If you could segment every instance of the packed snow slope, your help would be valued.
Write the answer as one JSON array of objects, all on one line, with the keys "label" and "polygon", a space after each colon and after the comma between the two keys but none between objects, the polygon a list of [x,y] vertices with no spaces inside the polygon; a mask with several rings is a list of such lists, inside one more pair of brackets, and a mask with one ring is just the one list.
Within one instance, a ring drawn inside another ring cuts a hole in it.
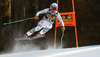
[{"label": "packed snow slope", "polygon": [[94,46],[88,46],[75,48],[71,48],[61,49],[55,49],[41,50],[35,51],[23,52],[19,53],[7,54],[1,54],[0,57],[100,57],[100,45],[96,45]]}]

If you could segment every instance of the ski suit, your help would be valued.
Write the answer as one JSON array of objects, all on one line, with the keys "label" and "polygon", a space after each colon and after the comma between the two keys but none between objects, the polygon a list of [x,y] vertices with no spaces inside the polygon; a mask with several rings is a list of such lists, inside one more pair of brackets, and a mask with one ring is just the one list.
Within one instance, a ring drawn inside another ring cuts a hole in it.
[{"label": "ski suit", "polygon": [[[60,22],[61,26],[63,26],[64,27],[64,23],[63,23],[62,19],[59,13],[58,13],[58,11],[55,11],[53,14],[52,11],[49,8],[42,10],[36,13],[36,16],[39,16],[40,14],[45,14],[41,20],[35,28],[33,28],[26,33],[29,36],[32,35],[35,32],[41,30],[39,33],[41,35],[45,34],[48,31],[52,28],[52,24],[55,22],[56,19],[58,19],[59,22]],[[42,30],[41,29],[42,29]]]}]

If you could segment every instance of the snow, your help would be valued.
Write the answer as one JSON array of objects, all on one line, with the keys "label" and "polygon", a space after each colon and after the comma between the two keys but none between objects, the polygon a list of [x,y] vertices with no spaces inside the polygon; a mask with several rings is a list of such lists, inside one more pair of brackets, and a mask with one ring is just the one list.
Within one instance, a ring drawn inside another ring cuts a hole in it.
[{"label": "snow", "polygon": [[55,49],[41,50],[31,51],[18,53],[8,54],[1,54],[0,57],[100,57],[100,45],[94,45],[96,46],[92,46],[78,47],[71,48],[61,49]]}]

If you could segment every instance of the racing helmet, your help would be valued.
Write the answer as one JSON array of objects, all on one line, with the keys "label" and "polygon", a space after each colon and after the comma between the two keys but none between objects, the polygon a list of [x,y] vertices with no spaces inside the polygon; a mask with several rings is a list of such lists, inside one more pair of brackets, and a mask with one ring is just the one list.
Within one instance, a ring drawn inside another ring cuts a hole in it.
[{"label": "racing helmet", "polygon": [[50,6],[50,10],[58,10],[58,5],[56,3],[52,3]]}]

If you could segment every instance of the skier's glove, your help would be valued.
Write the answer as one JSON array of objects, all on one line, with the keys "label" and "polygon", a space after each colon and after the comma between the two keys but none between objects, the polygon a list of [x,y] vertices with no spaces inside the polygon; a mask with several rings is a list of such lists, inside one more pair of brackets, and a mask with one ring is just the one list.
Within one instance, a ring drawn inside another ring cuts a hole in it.
[{"label": "skier's glove", "polygon": [[65,29],[65,27],[62,27],[62,31],[66,30]]},{"label": "skier's glove", "polygon": [[26,34],[21,38],[27,38],[28,36],[28,34]]},{"label": "skier's glove", "polygon": [[35,16],[34,19],[39,19],[38,16]]}]

